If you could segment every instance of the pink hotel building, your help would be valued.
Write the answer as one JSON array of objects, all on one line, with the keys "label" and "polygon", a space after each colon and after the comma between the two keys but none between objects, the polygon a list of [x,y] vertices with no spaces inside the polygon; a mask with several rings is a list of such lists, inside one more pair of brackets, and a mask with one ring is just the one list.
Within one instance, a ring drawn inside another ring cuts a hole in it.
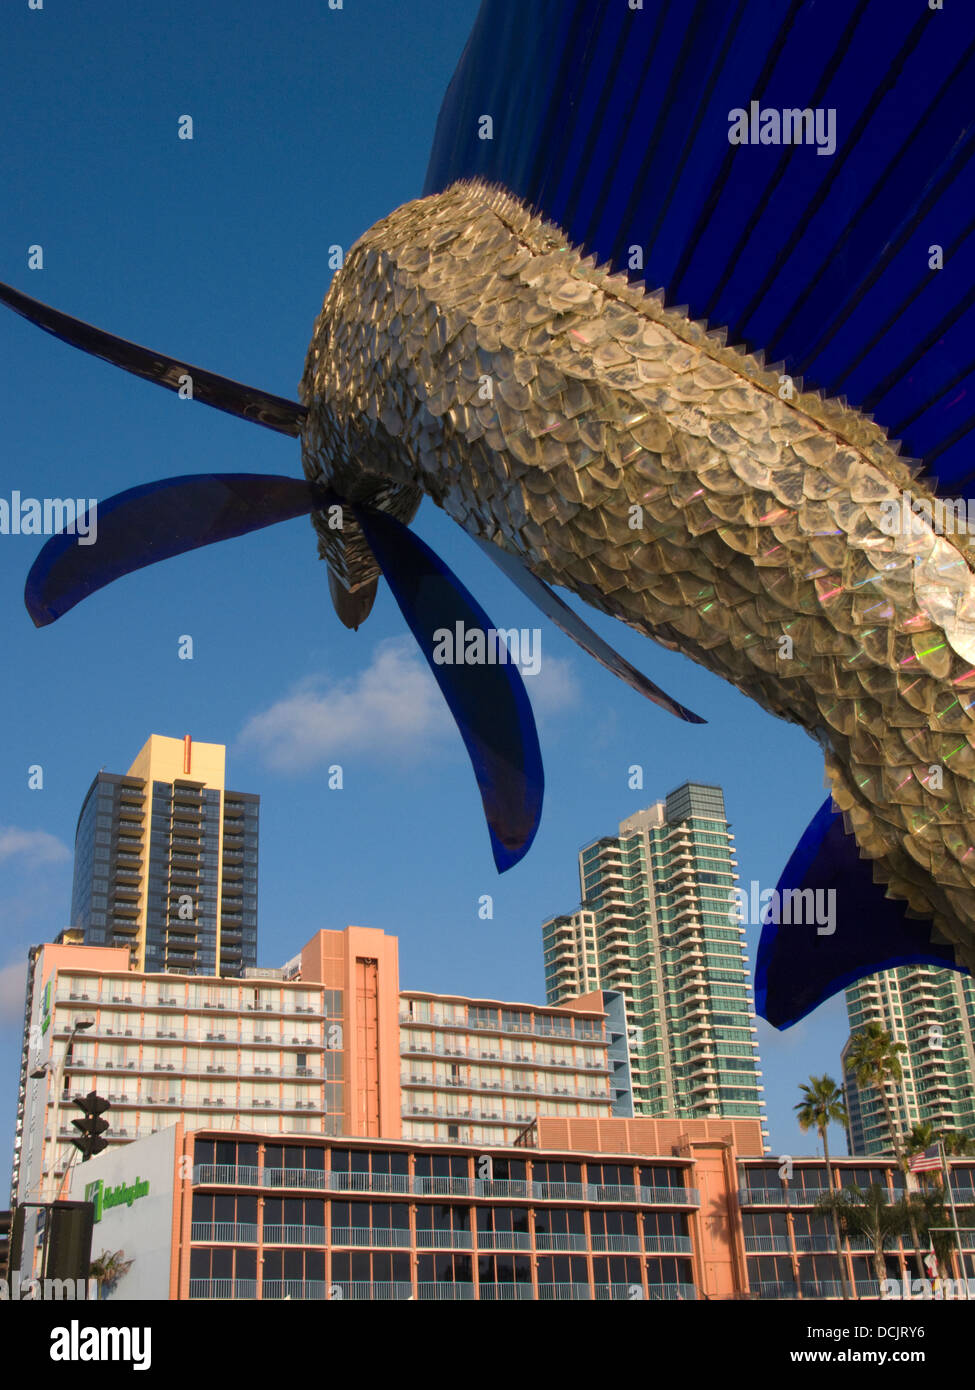
[{"label": "pink hotel building", "polygon": [[[397,940],[373,928],[320,931],[287,966],[233,979],[138,972],[125,948],[83,946],[69,932],[30,953],[12,1201],[128,1191],[128,1204],[97,1198],[96,1238],[135,1257],[117,1298],[694,1298],[839,1296],[840,1263],[863,1297],[878,1295],[868,1251],[848,1247],[838,1256],[829,1229],[810,1209],[828,1180],[822,1162],[799,1159],[786,1180],[764,1152],[757,1119],[633,1119],[624,1013],[619,995],[596,992],[555,1008],[399,990]],[[107,1151],[85,1164],[72,1162],[71,1099],[93,1090],[110,1102]],[[882,1181],[895,1193],[902,1178],[888,1160],[835,1162],[832,1183]],[[953,1175],[962,1201],[975,1187],[975,1165],[958,1164]],[[37,1242],[36,1208],[28,1211],[23,1268]],[[899,1247],[888,1256],[892,1277],[902,1274],[909,1253]]]}]

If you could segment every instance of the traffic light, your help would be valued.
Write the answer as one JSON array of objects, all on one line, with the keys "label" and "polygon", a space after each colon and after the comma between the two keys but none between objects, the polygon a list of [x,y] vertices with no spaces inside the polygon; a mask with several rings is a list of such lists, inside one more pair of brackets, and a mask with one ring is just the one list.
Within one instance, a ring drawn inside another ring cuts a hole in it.
[{"label": "traffic light", "polygon": [[102,1113],[110,1107],[108,1102],[92,1091],[82,1098],[75,1098],[72,1103],[83,1111],[84,1118],[72,1120],[73,1126],[80,1131],[79,1136],[71,1141],[80,1151],[84,1159],[88,1159],[103,1151],[107,1146],[107,1141],[100,1137],[109,1127],[108,1122],[101,1118]]}]

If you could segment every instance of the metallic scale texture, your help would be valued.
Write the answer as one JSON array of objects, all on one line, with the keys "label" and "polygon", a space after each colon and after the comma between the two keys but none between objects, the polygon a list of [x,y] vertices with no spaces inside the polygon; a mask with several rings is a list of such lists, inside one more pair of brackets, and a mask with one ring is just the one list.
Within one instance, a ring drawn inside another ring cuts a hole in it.
[{"label": "metallic scale texture", "polygon": [[[975,822],[975,727],[968,694],[975,688],[975,588],[964,538],[941,537],[919,519],[909,535],[887,534],[881,503],[932,496],[875,423],[855,410],[813,393],[783,399],[779,373],[630,282],[579,256],[559,229],[502,190],[471,180],[400,208],[360,237],[332,282],[315,329],[299,393],[309,413],[301,435],[306,477],[407,521],[425,492],[469,532],[522,558],[533,572],[724,677],[767,710],[804,727],[824,749],[828,785],[878,882],[935,925],[934,938],[955,944],[960,962],[975,967],[975,853],[966,827]],[[336,582],[355,595],[373,587],[379,572],[357,527],[334,533],[317,514],[320,546]],[[943,787],[928,772],[943,766]]]}]

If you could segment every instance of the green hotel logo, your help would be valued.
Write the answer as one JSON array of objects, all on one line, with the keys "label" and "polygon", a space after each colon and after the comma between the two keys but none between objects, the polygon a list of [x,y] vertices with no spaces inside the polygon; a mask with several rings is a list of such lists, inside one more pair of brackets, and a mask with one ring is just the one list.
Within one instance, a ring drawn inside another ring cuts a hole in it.
[{"label": "green hotel logo", "polygon": [[120,1206],[132,1207],[133,1202],[149,1194],[150,1188],[149,1180],[140,1180],[138,1175],[132,1185],[121,1183],[113,1187],[105,1187],[101,1179],[86,1184],[84,1201],[94,1203],[94,1219],[96,1223],[100,1221],[104,1210]]},{"label": "green hotel logo", "polygon": [[41,1032],[43,1036],[50,1024],[51,1003],[52,989],[52,981],[49,981],[45,987],[42,995],[41,1014]]}]

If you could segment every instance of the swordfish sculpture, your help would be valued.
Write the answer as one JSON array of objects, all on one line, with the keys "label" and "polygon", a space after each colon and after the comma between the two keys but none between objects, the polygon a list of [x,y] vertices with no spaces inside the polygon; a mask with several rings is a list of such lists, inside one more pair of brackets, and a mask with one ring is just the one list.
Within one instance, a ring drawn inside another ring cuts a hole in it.
[{"label": "swordfish sculpture", "polygon": [[525,854],[539,821],[543,772],[530,710],[516,667],[439,667],[430,656],[436,628],[490,625],[479,605],[408,527],[424,495],[443,507],[556,623],[635,688],[687,722],[702,722],[611,651],[550,589],[553,584],[702,664],[821,743],[830,791],[779,881],[779,891],[836,890],[836,930],[768,921],[758,955],[758,1010],[781,1028],[860,975],[915,960],[971,970],[975,957],[975,550],[945,497],[975,494],[969,435],[975,419],[972,81],[975,76],[975,16],[903,0],[794,0],[772,24],[766,4],[538,0],[529,10],[505,0],[485,1],[442,108],[424,193],[361,235],[331,282],[309,348],[297,402],[285,401],[114,338],[4,287],[3,302],[57,336],[172,390],[189,374],[195,398],[300,439],[305,479],[207,474],[143,485],[100,505],[97,545],[52,537],[28,577],[27,608],[42,626],[100,587],[145,564],[304,513],[312,516],[338,617],[354,628],[366,618],[385,576],[457,720],[476,771],[499,870]]}]

